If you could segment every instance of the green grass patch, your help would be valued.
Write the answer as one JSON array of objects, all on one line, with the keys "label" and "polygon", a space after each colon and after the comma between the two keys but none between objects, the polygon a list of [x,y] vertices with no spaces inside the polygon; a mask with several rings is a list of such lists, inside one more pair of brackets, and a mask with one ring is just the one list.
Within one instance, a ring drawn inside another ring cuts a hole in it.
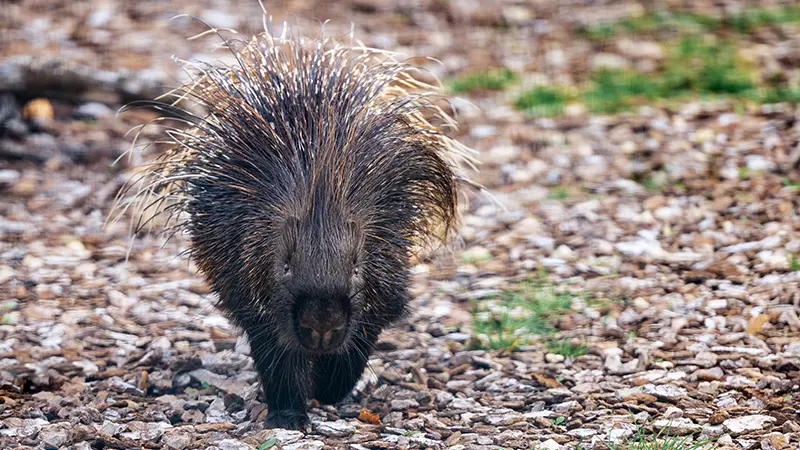
[{"label": "green grass patch", "polygon": [[659,192],[664,186],[662,182],[655,177],[651,176],[647,176],[641,183],[647,192]]},{"label": "green grass patch", "polygon": [[777,25],[800,22],[800,6],[796,5],[790,5],[779,7],[761,7],[749,8],[725,18],[725,23],[733,29],[740,33],[748,34],[760,27]]},{"label": "green grass patch", "polygon": [[742,94],[751,91],[755,88],[752,75],[737,59],[735,46],[729,43],[706,39],[700,36],[686,36],[680,40],[678,44],[673,50],[658,81],[659,87],[659,97],[666,98],[689,94]]},{"label": "green grass patch", "polygon": [[553,200],[557,200],[561,201],[567,199],[569,196],[569,191],[567,187],[563,186],[556,186],[551,189],[548,195],[548,199]]},{"label": "green grass patch", "polygon": [[552,286],[539,282],[525,282],[515,289],[505,291],[497,297],[475,302],[472,309],[472,326],[475,334],[487,336],[486,342],[477,346],[492,349],[507,349],[528,343],[537,336],[550,335],[556,331],[552,326],[552,320],[569,311],[573,295],[566,293],[558,293]]},{"label": "green grass patch", "polygon": [[761,101],[797,101],[800,97],[800,91],[783,88],[757,89],[752,72],[737,58],[736,47],[732,44],[698,36],[685,36],[675,45],[659,73],[645,74],[629,70],[607,69],[596,71],[590,76],[589,85],[583,95],[583,100],[590,112],[601,114],[614,114],[661,100],[684,99],[695,97],[711,98],[720,97],[730,97]]},{"label": "green grass patch", "polygon": [[631,438],[627,438],[618,443],[604,442],[604,444],[608,450],[712,450],[717,446],[712,441],[704,440],[695,441],[691,435],[681,436],[669,436],[670,425],[659,430],[656,435],[651,437],[646,434],[645,426],[642,423]]},{"label": "green grass patch", "polygon": [[783,86],[771,87],[758,90],[753,100],[763,104],[784,103],[800,103],[800,88],[791,88]]},{"label": "green grass patch", "polygon": [[752,102],[763,104],[784,103],[800,103],[800,86],[790,85],[775,76],[758,83],[755,76],[758,68],[750,66],[737,55],[736,35],[730,32],[749,33],[760,27],[800,22],[800,4],[776,7],[752,7],[721,17],[716,17],[685,12],[663,10],[587,27],[581,31],[587,38],[603,40],[622,34],[630,35],[633,40],[643,34],[661,34],[650,39],[671,42],[667,56],[654,73],[644,74],[631,70],[600,70],[592,73],[582,95],[583,101],[589,111],[596,114],[614,114],[656,102],[668,105],[694,98],[733,100],[734,108],[741,108]]},{"label": "green grass patch", "polygon": [[[646,105],[659,104],[664,106],[677,105],[690,99],[726,99],[732,101],[734,108],[741,108],[748,103],[800,103],[800,86],[791,86],[775,77],[765,80],[762,84],[757,83],[758,68],[752,66],[738,55],[736,43],[713,35],[695,33],[682,35],[671,43],[665,59],[654,73],[644,73],[627,69],[601,69],[591,72],[584,87],[577,91],[541,86],[523,92],[513,103],[516,108],[538,117],[550,117],[563,114],[566,105],[572,101],[582,101],[588,111],[594,114],[615,114]],[[712,23],[704,22],[691,15],[678,17],[683,21],[708,26]],[[652,25],[628,24],[629,29],[647,28]]]},{"label": "green grass patch", "polygon": [[580,30],[581,34],[590,40],[606,40],[621,34],[636,35],[671,32],[686,33],[709,32],[716,32],[725,29],[729,29],[742,34],[750,34],[756,29],[761,27],[800,22],[800,6],[789,5],[777,7],[750,7],[739,12],[720,17],[677,11],[662,10],[649,12],[639,16],[633,16],[612,22],[594,24]]},{"label": "green grass patch", "polygon": [[594,113],[605,114],[612,114],[627,110],[637,105],[647,104],[656,98],[660,87],[648,76],[636,72],[620,70],[603,69],[593,73],[590,78],[590,86],[583,96],[584,102],[588,110]]},{"label": "green grass patch", "polygon": [[746,180],[750,178],[750,170],[746,167],[740,167],[737,172],[738,172],[738,178],[741,180]]},{"label": "green grass patch", "polygon": [[582,344],[577,344],[568,339],[558,339],[556,340],[550,340],[545,343],[545,347],[549,353],[559,354],[569,358],[575,358],[586,354],[588,347]]},{"label": "green grass patch", "polygon": [[782,179],[782,183],[785,189],[790,191],[792,192],[796,192],[800,191],[800,183],[791,181],[790,179],[786,178]]},{"label": "green grass patch", "polygon": [[516,81],[516,77],[514,73],[507,69],[498,69],[469,73],[453,80],[449,84],[450,91],[454,93],[463,93],[481,91],[500,91],[504,90]]},{"label": "green grass patch", "polygon": [[800,271],[800,259],[798,259],[797,254],[793,253],[791,254],[790,254],[788,258],[789,266],[790,270],[794,272]]},{"label": "green grass patch", "polygon": [[656,193],[668,191],[680,191],[686,188],[680,180],[670,180],[668,174],[662,170],[658,170],[648,173],[633,176],[633,180],[640,184],[648,193]]},{"label": "green grass patch", "polygon": [[697,32],[712,31],[718,29],[721,23],[719,19],[713,17],[691,13],[674,11],[652,11],[640,16],[628,17],[615,22],[601,23],[592,25],[581,30],[583,35],[592,40],[605,40],[621,34],[640,34],[670,31],[675,32]]},{"label": "green grass patch", "polygon": [[563,91],[543,86],[539,86],[522,93],[517,99],[514,104],[517,109],[522,110],[534,116],[541,117],[550,117],[559,115],[563,113],[568,97]]}]

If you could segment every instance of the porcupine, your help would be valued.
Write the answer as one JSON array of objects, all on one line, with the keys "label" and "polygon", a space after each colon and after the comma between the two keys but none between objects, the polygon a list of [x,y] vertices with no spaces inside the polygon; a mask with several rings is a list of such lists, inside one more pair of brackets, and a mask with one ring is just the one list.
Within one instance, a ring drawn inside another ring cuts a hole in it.
[{"label": "porcupine", "polygon": [[421,243],[446,241],[457,227],[462,181],[471,183],[459,173],[460,162],[472,160],[464,147],[427,119],[434,116],[443,125],[454,123],[436,104],[436,90],[411,75],[416,68],[389,53],[341,43],[324,36],[314,39],[291,36],[274,37],[266,23],[264,33],[239,46],[228,45],[237,62],[227,66],[199,65],[192,82],[179,91],[181,100],[193,100],[207,112],[201,117],[176,103],[149,102],[191,126],[186,130],[170,128],[171,147],[140,172],[142,187],[136,196],[143,210],[188,217],[165,227],[189,234],[189,254],[218,297],[218,307],[247,334],[268,407],[266,426],[295,429],[308,428],[307,403],[311,397],[323,403],[335,403],[348,395],[362,374],[380,332],[404,316],[408,309],[410,256]]}]

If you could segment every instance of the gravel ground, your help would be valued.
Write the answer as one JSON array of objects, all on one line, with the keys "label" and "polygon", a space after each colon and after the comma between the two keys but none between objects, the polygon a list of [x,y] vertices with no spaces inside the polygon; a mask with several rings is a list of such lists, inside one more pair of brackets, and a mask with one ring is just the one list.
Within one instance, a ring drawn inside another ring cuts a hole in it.
[{"label": "gravel ground", "polygon": [[[47,103],[24,107],[29,120],[5,120],[0,167],[0,448],[306,449],[496,449],[606,449],[640,433],[681,435],[697,442],[715,438],[719,449],[800,449],[800,229],[797,162],[800,157],[800,112],[795,104],[737,108],[725,102],[685,103],[674,109],[646,108],[616,116],[591,116],[577,108],[556,119],[533,119],[509,107],[506,93],[483,93],[453,103],[460,115],[459,139],[482,152],[479,179],[505,209],[480,194],[471,199],[461,246],[449,261],[415,266],[414,316],[383,335],[370,369],[351,397],[337,407],[312,405],[313,434],[262,428],[265,406],[259,400],[247,343],[213,307],[214,298],[188,261],[177,256],[185,244],[179,236],[165,244],[157,236],[143,235],[131,242],[126,223],[102,227],[130,163],[109,164],[131,145],[127,130],[152,116],[147,111],[115,116],[112,108],[86,98],[76,103],[54,102],[51,121]],[[598,48],[569,34],[576,24],[642,7],[628,2],[498,2],[490,8],[468,1],[358,2],[330,6],[297,0],[272,9],[279,18],[285,10],[359,26],[357,33],[366,43],[439,58],[430,70],[444,79],[473,67],[500,65],[530,72],[532,79],[571,80],[597,60]],[[217,2],[106,2],[102,3],[21,1],[2,6],[1,55],[54,55],[104,70],[174,71],[170,57],[204,57],[211,41],[181,39],[200,30],[185,21],[166,22],[173,13],[186,12],[249,34],[261,27],[257,2],[226,9]],[[564,357],[537,340],[509,349],[478,351],[488,338],[473,331],[472,302],[491,304],[498,293],[544,270],[546,282],[572,298],[569,310],[553,319],[557,337],[585,344],[586,354]],[[767,66],[797,78],[800,29],[785,27],[754,37],[747,47]],[[613,47],[618,62],[635,65],[651,57],[649,42]],[[0,116],[17,107],[3,102]]]}]

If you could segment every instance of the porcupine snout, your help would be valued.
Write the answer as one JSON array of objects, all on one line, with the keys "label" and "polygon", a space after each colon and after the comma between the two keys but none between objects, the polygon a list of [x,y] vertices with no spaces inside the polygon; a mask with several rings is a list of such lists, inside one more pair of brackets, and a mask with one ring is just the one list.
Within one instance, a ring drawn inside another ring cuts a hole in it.
[{"label": "porcupine snout", "polygon": [[345,295],[322,296],[312,295],[301,295],[298,299],[294,317],[300,345],[306,350],[317,353],[326,353],[334,351],[339,348],[346,338],[346,331],[349,319],[349,298]]}]

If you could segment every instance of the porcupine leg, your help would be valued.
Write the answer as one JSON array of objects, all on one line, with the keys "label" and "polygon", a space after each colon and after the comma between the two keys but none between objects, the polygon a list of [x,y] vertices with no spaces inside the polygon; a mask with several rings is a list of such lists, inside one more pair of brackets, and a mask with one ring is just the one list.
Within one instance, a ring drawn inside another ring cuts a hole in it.
[{"label": "porcupine leg", "polygon": [[350,393],[360,378],[367,364],[369,357],[380,330],[372,330],[355,337],[351,347],[346,353],[320,356],[314,360],[314,398],[323,404],[334,404],[341,400]]},{"label": "porcupine leg", "polygon": [[298,430],[308,429],[310,422],[306,412],[306,399],[311,380],[311,368],[309,359],[304,355],[275,346],[268,346],[251,343],[251,353],[256,368],[260,376],[268,407],[268,414],[264,425],[269,428],[280,428]]}]

